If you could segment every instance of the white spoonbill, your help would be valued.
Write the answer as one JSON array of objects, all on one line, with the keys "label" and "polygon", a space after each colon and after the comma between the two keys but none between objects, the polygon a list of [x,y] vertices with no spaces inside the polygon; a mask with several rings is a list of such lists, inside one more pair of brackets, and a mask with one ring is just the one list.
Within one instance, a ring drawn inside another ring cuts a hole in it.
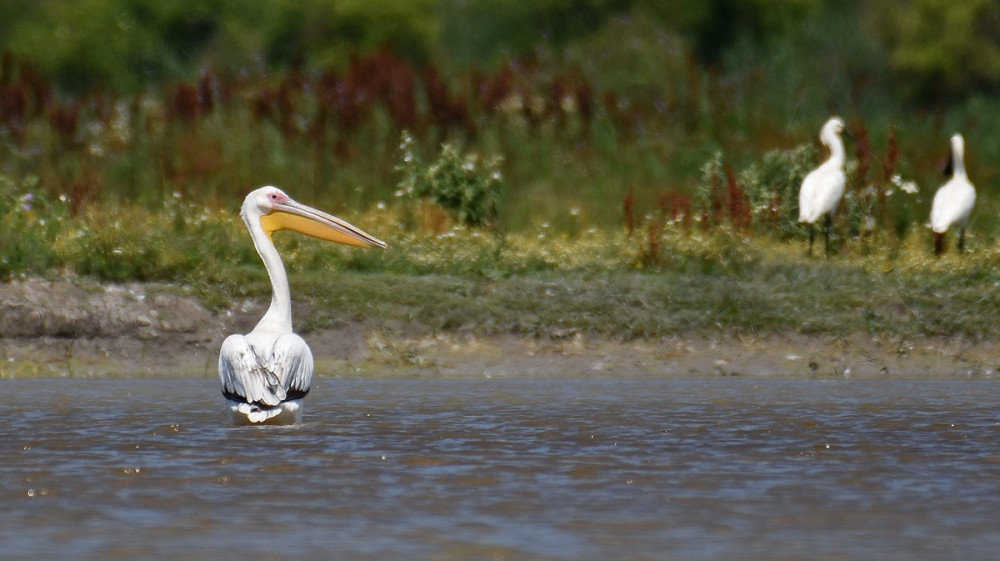
[{"label": "white spoonbill", "polygon": [[813,224],[822,217],[824,221],[825,251],[829,255],[829,241],[833,215],[844,193],[846,178],[844,170],[845,150],[840,134],[844,129],[844,123],[839,117],[833,117],[826,122],[820,131],[820,141],[830,149],[830,158],[808,174],[803,181],[799,196],[800,223],[807,223],[809,228],[809,255],[811,255],[814,238]]},{"label": "white spoonbill", "polygon": [[944,254],[945,246],[945,234],[953,226],[959,227],[958,252],[964,251],[965,232],[969,217],[976,200],[976,192],[966,173],[964,162],[964,140],[961,134],[956,133],[951,138],[951,155],[945,173],[951,173],[951,179],[938,189],[933,200],[930,217],[935,239],[935,255]]},{"label": "white spoonbill", "polygon": [[244,200],[241,214],[271,280],[272,296],[270,307],[248,335],[231,334],[222,344],[219,360],[219,376],[232,420],[235,424],[293,424],[301,421],[301,401],[309,392],[313,369],[313,356],[306,342],[292,330],[291,303],[288,279],[281,259],[271,239],[272,232],[287,229],[325,240],[360,247],[386,247],[384,242],[338,218],[294,201],[279,188],[268,186],[252,191]]}]

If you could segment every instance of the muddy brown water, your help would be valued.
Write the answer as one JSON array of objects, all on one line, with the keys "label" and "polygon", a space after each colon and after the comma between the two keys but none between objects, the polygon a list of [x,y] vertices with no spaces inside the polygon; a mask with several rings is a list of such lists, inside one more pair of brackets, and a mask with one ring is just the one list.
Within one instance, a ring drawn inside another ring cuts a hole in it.
[{"label": "muddy brown water", "polygon": [[472,380],[320,380],[307,400],[304,424],[295,427],[237,428],[227,426],[215,382],[207,379],[1,380],[3,419],[0,423],[0,559],[407,559],[676,560],[995,559],[1000,551],[1000,427],[996,404],[1000,382],[925,380],[748,380],[712,378],[685,380]]}]

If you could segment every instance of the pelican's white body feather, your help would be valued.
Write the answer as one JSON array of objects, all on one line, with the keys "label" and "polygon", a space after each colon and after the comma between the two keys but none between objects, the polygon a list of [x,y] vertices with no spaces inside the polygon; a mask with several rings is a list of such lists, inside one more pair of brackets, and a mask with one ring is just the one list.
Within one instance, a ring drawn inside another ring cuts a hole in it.
[{"label": "pelican's white body feather", "polygon": [[235,424],[290,424],[302,422],[302,399],[309,393],[314,367],[313,356],[306,342],[293,332],[290,291],[286,271],[270,236],[275,231],[283,229],[295,230],[321,239],[362,247],[386,247],[384,243],[340,219],[296,202],[279,189],[268,186],[253,191],[245,199],[241,214],[271,280],[272,296],[270,307],[251,332],[245,335],[231,335],[224,340],[219,354],[219,376],[230,415]]},{"label": "pelican's white body feather", "polygon": [[936,234],[945,234],[951,227],[956,226],[964,228],[967,224],[976,200],[976,192],[974,187],[967,177],[964,162],[964,140],[960,134],[955,134],[951,139],[952,156],[952,177],[936,193],[933,200],[930,218],[932,229]]},{"label": "pelican's white body feather", "polygon": [[845,153],[843,143],[839,135],[845,124],[837,117],[829,119],[821,130],[820,139],[830,150],[830,157],[805,177],[800,190],[799,199],[800,222],[813,224],[825,215],[833,215],[844,193],[846,182],[846,176],[844,170]]},{"label": "pelican's white body feather", "polygon": [[309,392],[313,371],[313,359],[311,351],[303,339],[294,333],[251,333],[247,335],[231,334],[224,342],[220,352],[219,369],[222,388],[233,422],[237,424],[272,422],[282,424],[301,422],[301,399]]}]

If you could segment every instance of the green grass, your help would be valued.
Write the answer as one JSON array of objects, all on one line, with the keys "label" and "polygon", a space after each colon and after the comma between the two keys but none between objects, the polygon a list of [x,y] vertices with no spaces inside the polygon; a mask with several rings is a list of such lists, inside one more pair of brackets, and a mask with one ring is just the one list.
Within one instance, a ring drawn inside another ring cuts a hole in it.
[{"label": "green grass", "polygon": [[[639,230],[631,238],[622,231],[590,229],[571,235],[542,226],[502,235],[456,226],[439,235],[408,229],[405,208],[377,209],[347,218],[390,243],[385,251],[342,247],[291,234],[278,234],[275,239],[290,272],[295,301],[311,311],[299,318],[301,330],[313,330],[355,320],[388,331],[403,325],[422,332],[562,338],[580,335],[626,340],[724,332],[750,336],[792,332],[841,336],[860,333],[901,338],[926,336],[1000,338],[996,313],[1000,306],[1000,249],[972,237],[968,254],[932,258],[929,234],[911,236],[891,260],[888,252],[866,252],[862,240],[840,239],[838,255],[807,258],[804,240],[747,235],[722,226],[707,232],[666,225],[653,260]],[[209,307],[221,310],[246,297],[266,301],[271,287],[247,234],[235,213],[215,212],[177,198],[164,212],[151,212],[135,205],[96,209],[71,217],[60,201],[50,202],[36,196],[28,205],[20,196],[9,199],[0,237],[12,241],[0,249],[0,258],[7,276],[79,276],[103,282],[142,280],[177,284],[198,295]]]},{"label": "green grass", "polygon": [[[898,337],[926,336],[995,337],[998,281],[997,204],[985,183],[970,228],[970,254],[932,259],[924,219],[937,178],[922,181],[919,195],[892,194],[883,210],[872,193],[887,192],[877,157],[866,177],[857,178],[858,159],[849,160],[851,183],[836,224],[835,256],[806,259],[803,229],[795,222],[794,191],[818,155],[811,143],[797,142],[787,149],[748,154],[748,137],[730,147],[746,165],[729,162],[716,137],[670,135],[684,128],[662,116],[649,119],[640,132],[613,124],[613,115],[597,112],[588,131],[562,132],[550,121],[531,128],[512,115],[491,116],[475,141],[454,140],[455,150],[424,151],[420,165],[429,171],[444,160],[434,153],[451,154],[447,182],[427,173],[427,181],[476,201],[496,187],[476,173],[502,172],[504,185],[498,224],[477,230],[401,189],[399,133],[380,120],[349,137],[345,155],[330,154],[304,137],[286,137],[270,123],[254,120],[247,104],[231,103],[192,123],[162,118],[163,105],[147,100],[127,114],[117,105],[106,128],[84,127],[78,143],[66,145],[40,120],[29,124],[25,149],[3,142],[12,155],[0,176],[0,277],[77,275],[102,282],[147,281],[178,283],[197,293],[210,307],[221,309],[244,297],[266,299],[270,285],[236,211],[246,190],[261,183],[281,183],[294,198],[332,211],[389,242],[386,252],[338,247],[291,235],[276,236],[299,300],[312,305],[303,327],[318,328],[346,320],[374,323],[388,329],[402,321],[428,331],[555,337],[590,335],[620,339],[654,338],[688,332],[881,334]],[[907,179],[924,173],[930,151],[900,133],[900,170]],[[463,166],[474,154],[484,163],[501,154],[504,165],[463,176]],[[628,193],[635,196],[630,212],[624,209]],[[435,134],[424,130],[424,145]]]},{"label": "green grass", "polygon": [[[355,320],[380,329],[554,338],[589,336],[626,340],[724,332],[750,336],[777,333],[990,339],[1000,337],[997,296],[1000,279],[1000,135],[1000,100],[973,93],[938,108],[900,96],[899,75],[890,71],[885,47],[858,30],[855,9],[826,11],[795,27],[800,31],[768,45],[735,44],[717,67],[702,67],[682,39],[644,17],[615,18],[597,33],[562,46],[538,44],[531,58],[465,75],[437,60],[448,86],[437,92],[415,66],[416,82],[362,83],[408,70],[400,57],[362,57],[341,68],[340,79],[353,68],[360,83],[329,82],[323,68],[238,70],[221,67],[204,74],[214,99],[179,95],[199,84],[157,83],[134,95],[108,89],[80,95],[36,87],[52,85],[16,60],[2,81],[8,103],[24,98],[24,113],[3,107],[0,125],[0,280],[29,276],[78,278],[103,283],[140,281],[176,284],[219,311],[247,298],[267,301],[270,284],[236,212],[247,191],[264,184],[276,184],[300,201],[335,213],[390,243],[387,251],[348,249],[282,233],[275,237],[291,276],[294,298],[310,312],[296,317],[306,331]],[[834,112],[847,120],[848,187],[835,224],[834,256],[808,259],[795,205],[801,178],[821,159],[817,128]],[[970,224],[969,254],[932,258],[926,221],[951,133],[967,136],[967,165],[979,196]],[[458,120],[430,107],[432,93],[442,93],[466,116]],[[465,219],[420,200],[406,190],[409,175],[417,192],[466,214]],[[905,196],[890,178],[919,183],[919,193]],[[400,119],[391,109],[412,99],[414,119]],[[412,134],[412,146],[400,148],[403,130]],[[466,175],[464,164],[474,160],[483,165]]]},{"label": "green grass", "polygon": [[[437,235],[409,227],[420,206],[400,203],[345,218],[389,242],[388,250],[365,250],[324,243],[293,234],[278,234],[275,239],[289,270],[296,300],[312,311],[301,319],[303,329],[316,329],[346,321],[359,321],[389,329],[402,323],[432,333],[509,334],[532,337],[596,336],[617,339],[653,339],[674,334],[728,332],[748,335],[789,332],[841,335],[864,333],[902,337],[931,336],[993,338],[1000,336],[996,313],[1000,304],[1000,248],[974,236],[968,253],[932,258],[929,232],[915,231],[892,252],[871,250],[872,241],[842,236],[832,257],[806,257],[804,238],[753,234],[722,225],[708,230],[665,223],[654,252],[643,229],[630,236],[621,230],[581,229],[574,236],[543,224],[502,235],[456,225]],[[209,306],[220,310],[243,298],[267,299],[271,286],[236,212],[212,211],[177,197],[163,211],[153,212],[136,205],[98,206],[72,217],[66,202],[14,193],[0,201],[4,219],[0,227],[0,268],[7,277],[76,275],[101,282],[148,281],[174,283],[194,292]]]},{"label": "green grass", "polygon": [[[565,54],[581,66],[580,75],[566,74],[566,62],[547,50],[535,70],[518,69],[504,81],[502,72],[486,76],[513,89],[499,101],[478,99],[468,77],[458,77],[447,86],[454,101],[469,113],[464,125],[443,121],[428,108],[426,86],[420,83],[392,94],[414,99],[418,123],[393,122],[390,99],[379,99],[355,108],[355,117],[331,115],[346,99],[328,100],[317,68],[301,76],[278,72],[241,78],[210,74],[221,92],[210,106],[181,104],[176,83],[133,96],[102,94],[32,98],[30,86],[15,81],[10,92],[26,95],[29,111],[24,119],[0,124],[0,173],[15,183],[31,183],[33,193],[66,198],[75,212],[94,205],[136,204],[156,211],[170,205],[175,193],[212,209],[230,209],[251,189],[266,184],[280,185],[297,198],[337,212],[365,210],[379,203],[394,204],[401,180],[399,140],[402,130],[412,131],[415,151],[430,163],[445,142],[484,163],[496,160],[503,175],[503,206],[496,218],[506,231],[524,230],[544,222],[561,231],[593,227],[610,230],[621,225],[623,200],[632,193],[641,213],[653,212],[663,194],[695,195],[703,183],[702,167],[719,153],[720,164],[733,170],[747,194],[772,150],[788,153],[804,150],[809,167],[818,163],[817,136],[819,126],[834,111],[847,119],[852,133],[863,129],[871,144],[863,178],[850,173],[850,192],[888,183],[883,173],[891,130],[898,140],[898,159],[887,167],[922,186],[915,214],[926,216],[933,190],[944,181],[936,169],[947,153],[947,138],[955,131],[966,133],[970,174],[983,195],[977,225],[982,236],[1000,231],[993,194],[999,173],[1000,145],[995,134],[1000,107],[994,98],[971,97],[934,114],[892,103],[880,89],[879,105],[853,104],[874,97],[840,83],[837,97],[844,105],[825,103],[825,83],[808,73],[790,82],[782,70],[792,64],[785,59],[722,76],[691,66],[685,50],[662,49],[655,29],[646,29],[641,52],[622,53],[640,61],[642,53],[666,57],[654,66],[669,69],[671,74],[645,76],[652,81],[634,92],[605,77],[604,67],[587,65],[607,44]],[[561,105],[550,98],[555,80],[591,93]],[[847,138],[848,164],[856,171],[862,162],[857,138]],[[804,100],[788,94],[788,88],[813,92]],[[587,113],[577,106],[589,98]],[[799,70],[816,66],[809,60]],[[607,39],[620,44],[617,33]]]},{"label": "green grass", "polygon": [[481,336],[509,334],[545,338],[564,338],[578,335],[623,340],[660,338],[672,335],[730,333],[761,336],[789,332],[843,336],[860,333],[901,338],[930,336],[967,337],[978,340],[1000,336],[996,320],[997,296],[993,294],[997,276],[960,274],[912,275],[895,272],[872,272],[852,266],[771,263],[730,273],[661,271],[657,273],[608,271],[599,273],[555,272],[516,275],[498,279],[459,277],[439,274],[414,276],[379,273],[341,272],[317,278],[315,273],[292,278],[297,300],[311,303],[306,329],[322,328],[347,319],[389,327],[400,321],[432,333],[469,333]]}]

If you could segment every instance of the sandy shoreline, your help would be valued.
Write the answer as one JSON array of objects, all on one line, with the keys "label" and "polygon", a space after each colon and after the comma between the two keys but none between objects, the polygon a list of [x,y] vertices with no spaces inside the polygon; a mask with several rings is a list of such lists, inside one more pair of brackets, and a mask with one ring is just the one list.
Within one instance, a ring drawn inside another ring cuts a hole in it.
[{"label": "sandy shoreline", "polygon": [[[915,340],[888,340],[861,333],[845,338],[794,333],[769,334],[758,337],[737,337],[727,333],[672,335],[658,340],[618,341],[580,336],[552,340],[506,336],[484,338],[461,334],[427,335],[419,327],[346,324],[333,329],[303,333],[316,358],[318,377],[554,377],[664,377],[682,378],[716,376],[759,378],[1000,378],[1000,353],[993,342],[926,337]],[[215,377],[217,356],[224,334],[249,331],[263,310],[263,304],[249,301],[222,313],[213,313],[174,287],[142,284],[81,286],[68,281],[26,280],[0,285],[0,377],[52,376],[57,377]]]}]

